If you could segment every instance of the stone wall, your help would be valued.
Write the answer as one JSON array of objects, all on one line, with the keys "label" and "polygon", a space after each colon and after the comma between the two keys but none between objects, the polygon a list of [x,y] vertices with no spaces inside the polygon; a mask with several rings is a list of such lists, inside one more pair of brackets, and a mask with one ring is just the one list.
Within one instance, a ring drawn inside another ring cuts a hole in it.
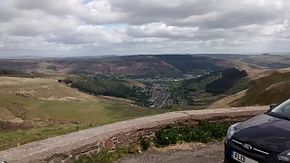
[{"label": "stone wall", "polygon": [[92,152],[98,152],[103,149],[113,149],[120,145],[127,145],[138,141],[143,137],[154,137],[155,132],[163,128],[170,126],[174,127],[179,126],[195,126],[201,121],[240,121],[248,119],[258,114],[260,114],[266,111],[268,107],[245,107],[243,108],[211,109],[204,110],[172,112],[163,114],[145,117],[111,124],[64,135],[46,139],[21,146],[0,152],[0,159],[9,162],[7,163],[18,162],[57,162],[69,160],[84,154],[88,154]]}]

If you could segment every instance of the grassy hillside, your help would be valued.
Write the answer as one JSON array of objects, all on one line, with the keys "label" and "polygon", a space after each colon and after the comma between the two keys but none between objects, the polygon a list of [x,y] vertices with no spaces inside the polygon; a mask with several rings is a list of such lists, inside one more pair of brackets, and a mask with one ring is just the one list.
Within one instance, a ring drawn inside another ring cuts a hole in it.
[{"label": "grassy hillside", "polygon": [[222,77],[221,78],[214,81],[206,85],[206,87],[205,91],[211,93],[215,95],[220,94],[222,94],[229,90],[231,88],[240,81],[240,80],[248,75],[246,71],[244,70],[241,71],[235,68],[229,68],[231,69],[226,69],[221,72],[222,73]]},{"label": "grassy hillside", "polygon": [[226,96],[234,94],[248,88],[250,84],[251,80],[244,77],[247,75],[245,71],[241,71],[232,67],[231,69],[227,69],[220,71],[209,73],[200,77],[187,80],[185,80],[170,87],[172,89],[173,95],[176,101],[180,104],[185,104],[190,105],[197,109],[201,108],[205,108],[214,102]]},{"label": "grassy hillside", "polygon": [[136,105],[149,107],[150,105],[149,98],[150,100],[151,94],[149,88],[145,88],[145,85],[142,83],[138,83],[137,81],[133,82],[129,80],[124,80],[113,77],[105,76],[91,76],[87,75],[89,76],[80,76],[68,77],[64,79],[57,81],[64,83],[68,86],[75,88],[83,92],[97,96],[100,95],[114,97],[118,97],[126,99],[133,100]]},{"label": "grassy hillside", "polygon": [[[170,89],[175,103],[181,105],[185,109],[197,109],[206,108],[204,107],[214,101],[218,99],[215,99],[220,97],[215,97],[210,94],[205,92],[206,85],[220,78],[222,74],[218,71],[217,71],[200,77],[181,81],[182,82],[172,82],[174,83],[168,85]],[[192,107],[190,107],[186,105],[190,105]]]},{"label": "grassy hillside", "polygon": [[0,121],[5,122],[0,129],[0,149],[2,149],[37,140],[86,128],[93,126],[96,126],[127,119],[165,112],[162,110],[157,110],[140,107],[133,105],[129,100],[125,100],[118,98],[107,98],[99,96],[97,97],[83,93],[59,83],[55,80],[49,79],[43,79],[11,77],[0,77]]},{"label": "grassy hillside", "polygon": [[206,87],[206,85],[220,78],[221,78],[221,72],[217,72],[219,71],[211,73],[210,74],[204,75],[198,78],[188,79],[190,80],[185,80],[182,85],[183,88],[189,91],[191,90],[192,91],[204,91]]},{"label": "grassy hillside", "polygon": [[235,105],[240,106],[261,105],[267,105],[275,103],[279,103],[285,100],[290,98],[290,92],[288,91],[290,88],[290,73],[285,73],[275,72],[270,75],[263,78],[257,80],[255,84],[254,84],[247,90],[245,95],[240,99],[236,101],[234,101]]},{"label": "grassy hillside", "polygon": [[17,117],[29,122],[46,121],[52,121],[58,123],[62,122],[63,123],[75,122],[80,123],[92,123],[103,124],[118,120],[153,114],[158,112],[153,110],[149,110],[145,108],[135,106],[125,100],[113,101],[105,98],[97,97],[85,94],[61,84],[54,80],[46,79],[35,79],[11,77],[0,77],[0,107],[1,111],[0,116],[4,120],[13,119],[10,117]]}]

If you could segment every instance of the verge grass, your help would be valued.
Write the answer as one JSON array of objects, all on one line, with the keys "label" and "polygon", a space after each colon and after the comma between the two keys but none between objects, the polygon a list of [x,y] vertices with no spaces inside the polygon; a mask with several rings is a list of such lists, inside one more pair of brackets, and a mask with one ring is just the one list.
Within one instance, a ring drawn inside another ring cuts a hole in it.
[{"label": "verge grass", "polygon": [[[226,123],[216,122],[218,123],[201,122],[198,126],[194,127],[185,127],[171,128],[163,129],[156,133],[156,136],[153,143],[148,139],[141,138],[139,143],[137,147],[145,151],[149,148],[152,144],[157,147],[164,147],[181,142],[198,142],[207,143],[211,141],[220,140],[224,138],[226,134],[227,130],[231,123]],[[96,163],[94,162],[103,163],[112,163],[130,154],[134,154],[139,152],[138,148],[137,149],[135,145],[127,147],[120,147],[116,149],[111,151],[105,150],[99,153],[81,157],[74,163]]]}]

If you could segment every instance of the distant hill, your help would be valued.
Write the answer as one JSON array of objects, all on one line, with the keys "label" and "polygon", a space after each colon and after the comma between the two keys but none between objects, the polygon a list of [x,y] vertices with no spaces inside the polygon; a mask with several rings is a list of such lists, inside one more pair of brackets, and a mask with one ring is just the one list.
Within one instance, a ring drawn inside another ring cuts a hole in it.
[{"label": "distant hill", "polygon": [[131,78],[176,78],[183,77],[187,75],[203,75],[209,72],[219,71],[220,70],[233,67],[240,69],[246,70],[250,76],[266,69],[278,69],[290,67],[290,57],[286,55],[245,55],[231,54],[185,55],[173,54],[171,55],[145,55],[123,56],[93,57],[81,57],[59,58],[12,59],[0,59],[0,70],[15,71],[20,71],[28,73],[35,72],[33,73],[58,74],[92,74],[113,75],[117,75],[122,77]]},{"label": "distant hill", "polygon": [[260,55],[269,56],[272,54],[268,53],[264,53]]},{"label": "distant hill", "polygon": [[185,74],[198,75],[202,74],[227,68],[226,60],[224,59],[213,58],[208,56],[186,55],[141,55],[137,56],[125,56],[117,57],[95,58],[79,58],[49,59],[20,60],[0,60],[0,69],[28,72],[48,73],[69,74],[89,74],[118,75],[133,78],[161,78],[172,77],[176,78],[184,76]]},{"label": "distant hill", "polygon": [[32,60],[20,59],[22,60],[14,59],[2,59],[4,60],[0,60],[0,69],[4,71],[13,72],[21,72],[19,71],[25,72],[29,72],[36,71],[40,68],[39,63],[40,65],[40,60]]},{"label": "distant hill", "polygon": [[218,62],[222,62],[225,60],[220,59],[203,56],[185,55],[159,55],[154,57],[161,59],[162,61],[167,63],[173,66],[180,71],[185,74],[197,73],[197,74],[201,71],[209,70],[210,71],[216,70],[220,70],[222,67],[217,64]]},{"label": "distant hill", "polygon": [[205,55],[207,56],[216,57],[221,59],[225,59],[234,61],[238,61],[244,63],[250,64],[251,66],[255,66],[256,68],[269,69],[280,69],[290,67],[290,56],[288,55],[242,55],[234,54],[236,55],[228,54],[214,54],[210,55]]},{"label": "distant hill", "polygon": [[251,75],[253,71],[259,70],[259,71],[267,69],[278,69],[290,67],[290,57],[287,55],[249,55],[227,54],[179,55],[176,54],[172,55],[145,55],[123,56],[95,57],[46,58],[32,59],[0,59],[0,70],[10,70],[28,72],[47,73],[70,74],[78,74],[82,73],[95,74],[111,74],[135,78],[155,78],[178,77],[184,76],[185,74],[198,75],[202,75],[206,72],[211,72],[228,68],[234,67],[245,70]]}]

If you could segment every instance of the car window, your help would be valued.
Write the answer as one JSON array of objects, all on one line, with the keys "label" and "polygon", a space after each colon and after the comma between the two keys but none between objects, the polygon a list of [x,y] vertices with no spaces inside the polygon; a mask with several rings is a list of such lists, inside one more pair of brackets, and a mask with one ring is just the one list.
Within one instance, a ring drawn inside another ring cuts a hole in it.
[{"label": "car window", "polygon": [[282,103],[276,107],[272,110],[271,111],[272,113],[276,113],[285,115],[290,117],[290,99]]}]

